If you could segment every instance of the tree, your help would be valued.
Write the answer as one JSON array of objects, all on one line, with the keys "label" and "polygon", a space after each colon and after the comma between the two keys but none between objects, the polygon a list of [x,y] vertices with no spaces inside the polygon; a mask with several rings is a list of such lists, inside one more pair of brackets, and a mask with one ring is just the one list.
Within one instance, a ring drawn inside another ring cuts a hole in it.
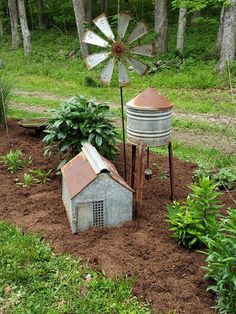
[{"label": "tree", "polygon": [[86,44],[82,41],[84,34],[85,30],[84,29],[85,13],[83,1],[81,0],[72,0],[73,2],[74,13],[75,15],[77,28],[79,39],[82,56],[84,57],[88,55],[88,49]]},{"label": "tree", "polygon": [[236,26],[236,19],[235,15],[236,7],[236,0],[231,0],[229,5],[223,5],[223,7],[221,13],[221,24],[219,29],[218,40],[218,47],[220,55],[220,59],[218,64],[218,68],[219,72],[223,72],[225,69],[228,62],[234,60],[235,52],[235,48]]},{"label": "tree", "polygon": [[108,5],[109,3],[108,2],[110,1],[106,0],[101,0],[101,10],[102,14],[104,12],[107,16],[108,14]]},{"label": "tree", "polygon": [[37,0],[38,15],[39,17],[39,28],[42,30],[46,30],[46,22],[44,14],[44,1],[42,0]]},{"label": "tree", "polygon": [[1,16],[0,17],[0,37],[2,37],[4,32],[3,28],[3,24]]},{"label": "tree", "polygon": [[92,17],[93,7],[92,0],[87,0],[86,3],[86,20],[87,22],[91,22],[92,21]]},{"label": "tree", "polygon": [[186,24],[187,8],[180,8],[179,11],[179,18],[178,25],[177,40],[176,49],[182,53],[183,53],[184,49],[184,44],[185,32]]},{"label": "tree", "polygon": [[17,49],[20,43],[20,37],[18,31],[18,15],[17,4],[16,0],[8,0],[9,13],[10,17],[11,28],[12,40],[12,47],[13,49]]},{"label": "tree", "polygon": [[32,48],[31,44],[29,28],[28,27],[27,17],[25,7],[25,1],[23,0],[18,0],[18,9],[20,21],[21,29],[23,38],[23,42],[24,50],[25,55],[27,55],[31,52]]},{"label": "tree", "polygon": [[168,27],[167,8],[167,0],[155,0],[155,23],[156,43],[156,48],[158,53],[163,53],[167,52],[168,46]]}]

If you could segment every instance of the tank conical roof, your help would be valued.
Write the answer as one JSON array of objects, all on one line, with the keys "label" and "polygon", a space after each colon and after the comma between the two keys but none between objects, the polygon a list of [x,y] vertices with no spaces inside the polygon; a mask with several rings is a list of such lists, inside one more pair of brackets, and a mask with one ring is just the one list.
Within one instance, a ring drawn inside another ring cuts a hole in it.
[{"label": "tank conical roof", "polygon": [[139,109],[161,110],[166,110],[173,107],[172,103],[158,92],[155,88],[147,88],[147,89],[138,95],[133,99],[127,103],[127,106],[131,106],[136,108]]}]

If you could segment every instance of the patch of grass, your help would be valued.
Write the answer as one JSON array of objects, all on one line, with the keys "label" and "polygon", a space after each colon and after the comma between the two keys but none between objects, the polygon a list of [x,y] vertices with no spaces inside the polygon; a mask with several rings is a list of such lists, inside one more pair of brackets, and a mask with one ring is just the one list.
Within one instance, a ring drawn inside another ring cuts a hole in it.
[{"label": "patch of grass", "polygon": [[202,131],[214,133],[219,134],[224,134],[224,135],[236,140],[236,131],[234,127],[229,126],[225,124],[215,123],[208,123],[208,122],[191,119],[191,120],[186,119],[174,118],[173,121],[173,127],[176,129],[191,129],[202,130]]},{"label": "patch of grass", "polygon": [[[197,163],[195,164],[202,163],[206,163],[210,162],[214,167],[221,168],[226,167],[230,169],[234,169],[236,164],[236,155],[225,154],[214,148],[203,147],[199,145],[194,146],[190,147],[184,143],[177,141],[173,141],[173,151],[174,157],[187,161]],[[167,155],[168,152],[166,147],[160,147],[152,149],[157,153]]]},{"label": "patch of grass", "polygon": [[48,99],[36,97],[29,96],[23,95],[14,95],[14,96],[12,99],[14,103],[27,104],[25,105],[33,106],[37,105],[46,107],[51,108],[57,108],[61,102],[60,100],[52,99]]},{"label": "patch of grass", "polygon": [[30,112],[23,110],[11,108],[9,108],[8,112],[8,116],[9,118],[22,119],[26,119],[42,117],[47,117],[50,115],[47,113],[36,113]]},{"label": "patch of grass", "polygon": [[81,265],[80,261],[64,255],[55,255],[48,246],[37,237],[31,234],[25,234],[20,230],[6,222],[0,222],[0,309],[5,313],[71,313],[135,313],[139,314],[150,313],[149,309],[145,306],[140,304],[136,297],[132,296],[132,281],[124,279],[109,279],[102,274],[97,273],[86,267]]}]

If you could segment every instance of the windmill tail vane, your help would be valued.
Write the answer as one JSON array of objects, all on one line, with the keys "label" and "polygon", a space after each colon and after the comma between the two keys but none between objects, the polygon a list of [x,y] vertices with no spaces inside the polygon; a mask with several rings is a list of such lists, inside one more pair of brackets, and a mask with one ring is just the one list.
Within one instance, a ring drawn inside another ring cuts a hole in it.
[{"label": "windmill tail vane", "polygon": [[148,29],[146,24],[139,21],[129,36],[125,36],[131,19],[132,19],[130,14],[126,12],[120,12],[118,19],[117,38],[116,38],[104,13],[97,17],[93,21],[97,28],[105,35],[106,39],[103,38],[90,29],[86,31],[83,38],[83,42],[100,47],[104,48],[104,50],[100,52],[94,53],[85,57],[85,62],[88,68],[91,69],[95,67],[104,61],[109,59],[102,71],[100,78],[103,84],[110,84],[114,70],[115,64],[118,64],[118,78],[120,87],[129,85],[130,81],[127,69],[125,64],[129,64],[141,76],[145,75],[148,70],[148,66],[137,60],[134,56],[135,55],[150,57],[154,55],[154,44],[146,44],[132,47],[131,44],[148,33]]}]

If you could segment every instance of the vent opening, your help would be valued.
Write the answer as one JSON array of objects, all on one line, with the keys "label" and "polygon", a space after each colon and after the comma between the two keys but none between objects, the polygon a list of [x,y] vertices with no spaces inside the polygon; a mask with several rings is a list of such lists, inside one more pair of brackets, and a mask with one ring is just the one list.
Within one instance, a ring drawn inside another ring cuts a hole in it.
[{"label": "vent opening", "polygon": [[101,201],[96,201],[92,202],[93,206],[93,226],[95,227],[104,226],[104,200],[99,200]]}]

